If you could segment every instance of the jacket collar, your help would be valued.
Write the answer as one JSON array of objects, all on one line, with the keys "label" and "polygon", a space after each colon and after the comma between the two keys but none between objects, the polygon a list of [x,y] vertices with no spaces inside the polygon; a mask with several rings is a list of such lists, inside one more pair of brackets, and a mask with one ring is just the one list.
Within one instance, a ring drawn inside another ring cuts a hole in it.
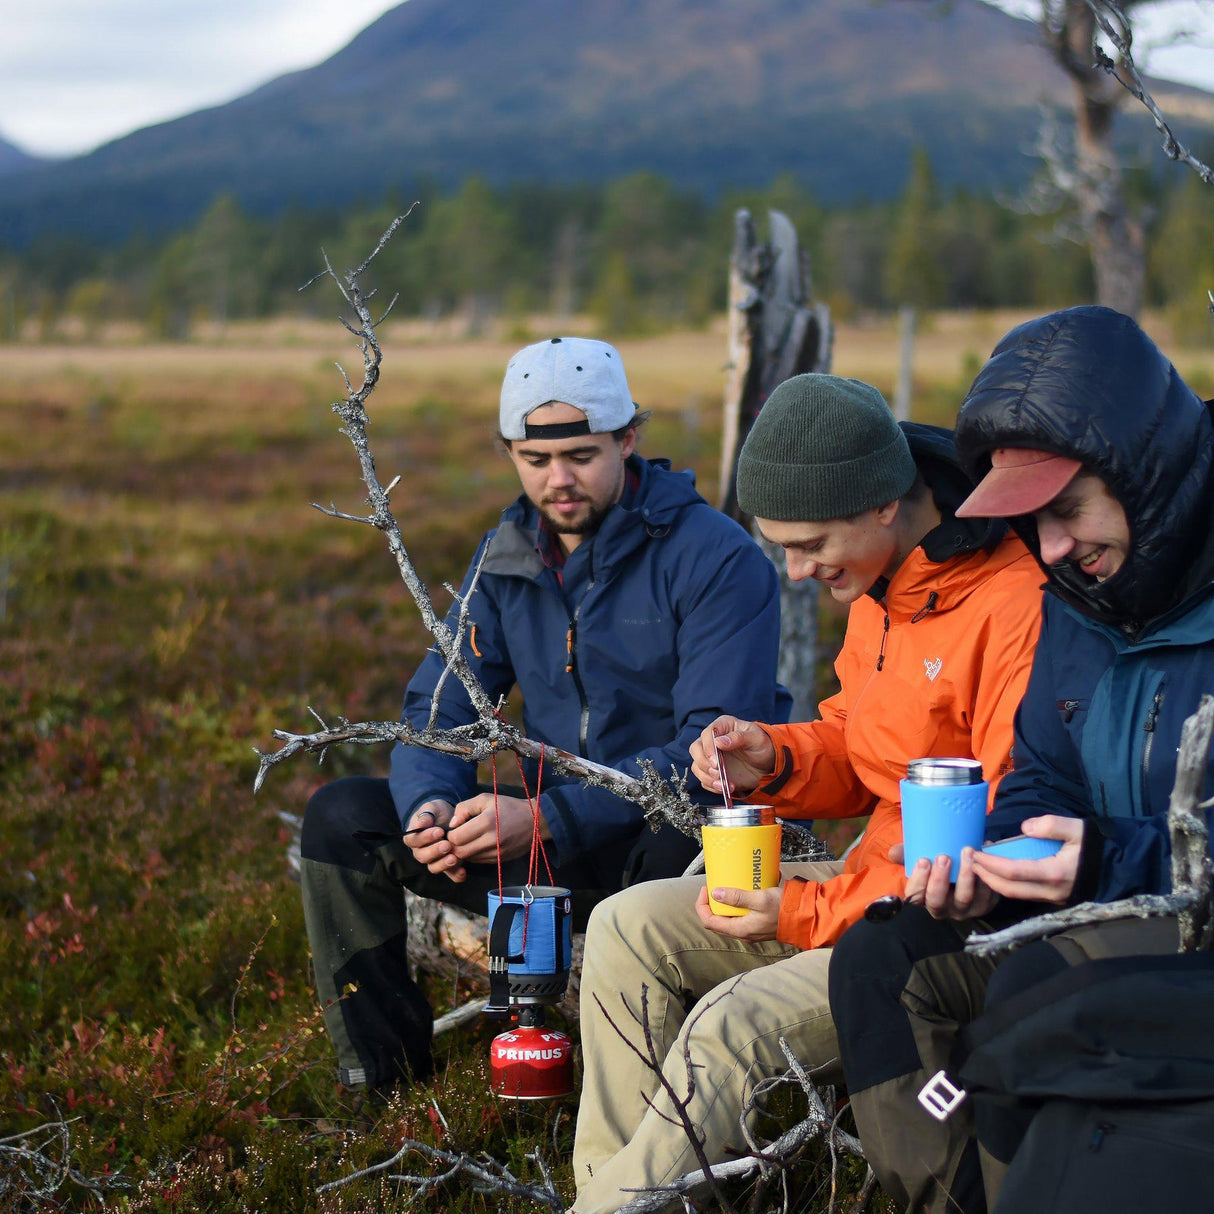
[{"label": "jacket collar", "polygon": [[[597,532],[586,541],[594,545],[597,577],[608,578],[614,568],[647,540],[664,537],[684,509],[703,500],[694,489],[694,476],[690,471],[673,473],[667,459],[646,460],[634,454],[627,461],[629,488],[607,514]],[[536,578],[547,567],[537,547],[541,519],[537,510],[525,495],[521,495],[503,512],[502,519],[492,537],[481,572]]]},{"label": "jacket collar", "polygon": [[[884,606],[891,618],[913,618],[923,612],[947,610],[964,600],[978,583],[977,569],[988,567],[988,558],[998,550],[1008,531],[1003,520],[959,519],[952,513],[973,487],[958,464],[951,431],[940,427],[901,422],[917,466],[941,515],[941,522],[927,534],[890,579],[881,578],[867,593]],[[1024,555],[1023,545],[1017,542],[1004,545],[993,568],[1008,564]]]}]

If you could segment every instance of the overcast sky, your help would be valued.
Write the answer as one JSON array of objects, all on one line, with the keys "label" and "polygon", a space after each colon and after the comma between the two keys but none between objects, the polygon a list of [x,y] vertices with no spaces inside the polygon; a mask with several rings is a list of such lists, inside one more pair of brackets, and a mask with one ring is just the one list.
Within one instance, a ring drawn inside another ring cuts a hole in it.
[{"label": "overcast sky", "polygon": [[[230,100],[289,70],[317,64],[345,45],[356,33],[394,5],[397,0],[0,0],[0,136],[31,153],[62,156],[85,151],[140,127]],[[1214,0],[1162,0],[1141,10],[1136,46],[1139,61],[1158,75],[1190,81],[1214,91]],[[999,0],[1009,10],[1032,14],[1039,0]],[[1160,46],[1177,30],[1185,31],[1190,46],[1168,48]]]}]

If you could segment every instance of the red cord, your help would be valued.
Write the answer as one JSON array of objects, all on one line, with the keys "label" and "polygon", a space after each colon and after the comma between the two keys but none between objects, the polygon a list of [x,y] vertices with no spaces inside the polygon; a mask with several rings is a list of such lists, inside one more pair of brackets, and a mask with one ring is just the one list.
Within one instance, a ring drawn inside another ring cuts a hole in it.
[{"label": "red cord", "polygon": [[[521,757],[516,754],[521,784],[532,816],[532,832],[526,888],[533,887],[539,874],[538,860],[542,858],[550,887],[555,884],[550,863],[547,856],[541,831],[540,797],[542,786],[545,746],[542,742],[534,797],[529,791]],[[493,777],[494,815],[499,899],[504,888],[501,843],[498,779],[496,760],[494,755]],[[529,920],[530,900],[524,900],[524,913],[522,950],[525,954]]]}]

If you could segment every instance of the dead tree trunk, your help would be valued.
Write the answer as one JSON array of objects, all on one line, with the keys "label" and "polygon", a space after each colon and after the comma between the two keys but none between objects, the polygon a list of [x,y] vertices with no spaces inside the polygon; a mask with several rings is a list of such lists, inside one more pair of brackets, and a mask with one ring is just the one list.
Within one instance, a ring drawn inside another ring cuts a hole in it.
[{"label": "dead tree trunk", "polygon": [[[736,466],[738,453],[763,403],[778,384],[798,373],[830,371],[832,334],[829,310],[824,304],[813,304],[810,271],[791,222],[781,212],[769,211],[770,240],[758,243],[750,212],[744,209],[735,213],[735,238],[730,263],[729,296],[729,375],[724,406],[719,508],[747,524],[736,500]],[[817,650],[817,583],[793,583],[788,578],[782,551],[760,540],[780,572],[782,620],[778,677],[794,696],[792,720],[811,719],[816,707],[815,674]]]},{"label": "dead tree trunk", "polygon": [[[1123,187],[1121,169],[1113,139],[1114,118],[1127,90],[1100,65],[1102,57],[1096,47],[1097,20],[1087,0],[1044,0],[1042,26],[1047,45],[1071,79],[1074,92],[1075,146],[1073,169],[1068,173],[1055,173],[1056,183],[1074,199],[1089,249],[1095,278],[1097,302],[1136,317],[1142,306],[1145,270],[1143,226],[1130,215]],[[1121,11],[1128,11],[1133,0],[1122,0]]]}]

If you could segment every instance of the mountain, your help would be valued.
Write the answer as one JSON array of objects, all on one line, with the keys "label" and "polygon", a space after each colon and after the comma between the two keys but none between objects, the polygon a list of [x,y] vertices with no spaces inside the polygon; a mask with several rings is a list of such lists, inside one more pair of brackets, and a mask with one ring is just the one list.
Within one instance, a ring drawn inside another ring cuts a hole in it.
[{"label": "mountain", "polygon": [[30,155],[0,137],[0,177],[10,174],[22,172],[44,163],[41,159]]},{"label": "mountain", "polygon": [[[172,227],[196,216],[216,194],[231,193],[254,212],[271,213],[290,205],[343,204],[395,190],[406,197],[427,181],[447,186],[474,172],[496,184],[509,181],[586,182],[648,168],[697,191],[766,184],[782,170],[799,175],[825,201],[888,196],[902,188],[913,145],[925,145],[941,180],[990,189],[1025,179],[1042,99],[1066,103],[1068,83],[1038,44],[1037,28],[976,0],[913,4],[897,0],[404,0],[319,66],[286,75],[228,104],[136,132],[84,156],[0,179],[0,241],[22,245],[46,229],[104,239]],[[1204,117],[1191,120],[1214,131],[1214,97],[1186,90]]]}]

